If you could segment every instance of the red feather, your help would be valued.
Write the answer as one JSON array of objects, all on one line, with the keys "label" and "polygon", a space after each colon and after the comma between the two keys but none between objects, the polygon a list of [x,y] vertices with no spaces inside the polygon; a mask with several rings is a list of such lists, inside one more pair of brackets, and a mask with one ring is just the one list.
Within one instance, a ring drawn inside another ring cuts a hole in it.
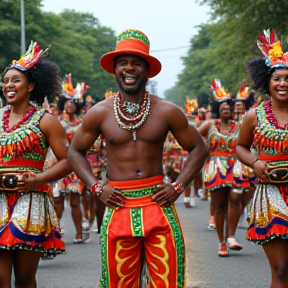
[{"label": "red feather", "polygon": [[264,44],[262,45],[269,46],[269,44],[267,40],[264,35],[265,34],[260,34],[258,37],[258,39]]},{"label": "red feather", "polygon": [[240,88],[239,93],[241,90],[241,92],[245,90],[246,86],[246,80],[243,80]]},{"label": "red feather", "polygon": [[276,42],[276,37],[277,39],[275,31],[273,29],[270,34],[270,44],[272,44]]}]

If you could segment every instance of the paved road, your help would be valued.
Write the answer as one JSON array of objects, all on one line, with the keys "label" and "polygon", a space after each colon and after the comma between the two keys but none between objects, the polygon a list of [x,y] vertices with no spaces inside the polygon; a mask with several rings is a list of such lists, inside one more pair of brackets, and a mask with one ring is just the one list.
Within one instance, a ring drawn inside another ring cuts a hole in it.
[{"label": "paved road", "polygon": [[[218,243],[217,236],[215,231],[209,231],[206,229],[209,212],[209,208],[208,201],[203,201],[199,200],[194,208],[186,209],[182,203],[180,198],[176,206],[183,229],[186,244],[187,254],[186,280],[188,288],[265,288],[269,287],[270,275],[270,271],[269,266],[261,246],[254,245],[245,240],[245,229],[238,229],[236,235],[237,239],[244,245],[244,249],[240,252],[232,252],[228,258],[219,258],[217,254]],[[73,244],[74,231],[69,208],[66,208],[64,215],[65,233],[64,238],[67,253],[52,260],[41,260],[37,274],[38,288],[94,288],[98,287],[101,270],[100,261],[99,235],[95,233],[91,233],[91,241],[87,244]]]}]

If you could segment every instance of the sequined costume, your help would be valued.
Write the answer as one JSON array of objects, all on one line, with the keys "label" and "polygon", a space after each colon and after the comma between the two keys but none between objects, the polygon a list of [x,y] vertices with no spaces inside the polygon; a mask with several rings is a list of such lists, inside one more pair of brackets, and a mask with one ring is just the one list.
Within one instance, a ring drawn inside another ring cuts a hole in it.
[{"label": "sequined costume", "polygon": [[106,156],[101,153],[101,149],[105,148],[105,139],[104,139],[101,134],[94,143],[92,147],[88,150],[87,155],[88,161],[89,161],[94,174],[97,178],[98,180],[102,180],[102,172],[103,174],[107,167],[107,160]]},{"label": "sequined costume", "polygon": [[[249,222],[249,226],[246,238],[251,241],[257,244],[261,244],[269,241],[277,237],[287,239],[288,237],[288,182],[282,184],[264,183],[259,181],[257,184],[252,206]],[[258,158],[265,161],[270,165],[288,164],[288,144],[287,125],[284,127],[279,126],[275,117],[272,111],[271,100],[269,100],[262,103],[256,108],[257,124],[254,133],[253,147]]]},{"label": "sequined costume", "polygon": [[116,287],[127,288],[141,288],[140,281],[144,257],[146,263],[148,274],[147,288],[176,288],[184,287],[185,251],[183,238],[181,229],[174,205],[162,209],[156,202],[152,202],[152,191],[156,184],[163,183],[163,176],[155,176],[146,179],[127,181],[109,181],[108,183],[115,188],[120,189],[125,198],[125,206],[116,210],[108,208],[108,212],[104,221],[100,239],[102,260],[102,269],[101,288],[112,288]]},{"label": "sequined costume", "polygon": [[184,163],[188,155],[188,152],[182,149],[182,148],[175,139],[173,135],[172,138],[171,142],[167,136],[164,146],[163,155],[163,168],[164,174],[170,178],[168,182],[174,182],[181,171]]},{"label": "sequined costume", "polygon": [[33,191],[22,190],[18,183],[13,191],[11,188],[11,182],[4,182],[12,175],[17,175],[20,177],[24,171],[41,172],[43,168],[47,151],[47,146],[44,135],[39,127],[39,123],[45,112],[44,109],[37,110],[19,127],[9,132],[4,132],[3,123],[3,115],[8,107],[0,109],[0,176],[0,248],[8,250],[24,249],[48,253],[53,256],[65,252],[65,246],[61,238],[59,224],[51,199],[48,194],[49,185],[43,184]]},{"label": "sequined costume", "polygon": [[[238,131],[231,131],[228,135],[220,133],[216,125],[216,121],[220,120],[214,120],[208,132],[207,142],[207,146],[210,154],[204,166],[204,180],[205,188],[211,191],[223,187],[230,187],[235,188],[240,190],[250,187],[249,180],[243,173],[241,164],[236,158],[236,139]],[[232,120],[230,123],[234,123]]]},{"label": "sequined costume", "polygon": [[[67,176],[61,181],[60,186],[61,191],[76,193],[82,195],[82,191],[85,186],[84,182],[74,173],[76,172],[73,172]],[[78,125],[74,125],[70,124],[67,120],[61,118],[60,122],[65,129],[66,133],[67,140],[71,143],[74,134],[77,130],[81,124],[81,121],[79,121]]]}]

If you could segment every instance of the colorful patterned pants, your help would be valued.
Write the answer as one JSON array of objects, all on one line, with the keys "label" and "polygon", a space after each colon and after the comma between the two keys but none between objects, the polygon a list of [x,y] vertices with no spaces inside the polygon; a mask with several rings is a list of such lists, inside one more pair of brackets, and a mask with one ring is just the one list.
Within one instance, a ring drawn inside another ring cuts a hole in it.
[{"label": "colorful patterned pants", "polygon": [[121,189],[121,192],[125,198],[125,207],[115,210],[108,208],[108,213],[101,230],[101,242],[102,270],[101,287],[110,288],[137,288],[141,287],[158,288],[175,288],[184,287],[185,253],[184,243],[181,229],[174,205],[166,208],[162,208],[154,202],[152,202],[152,192],[155,185],[163,182],[163,176],[155,176],[148,179],[118,182],[109,180],[109,184],[116,188]]}]

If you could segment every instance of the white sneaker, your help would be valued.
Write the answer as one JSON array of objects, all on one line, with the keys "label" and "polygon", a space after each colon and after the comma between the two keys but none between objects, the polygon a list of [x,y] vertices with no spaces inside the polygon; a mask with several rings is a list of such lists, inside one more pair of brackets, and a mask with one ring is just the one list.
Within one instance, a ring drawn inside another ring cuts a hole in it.
[{"label": "white sneaker", "polygon": [[82,223],[82,229],[86,231],[89,230],[90,224],[89,225],[89,220],[83,220]]},{"label": "white sneaker", "polygon": [[185,204],[190,202],[190,197],[184,197],[183,200],[184,205]]},{"label": "white sneaker", "polygon": [[65,231],[63,227],[60,227],[60,234],[63,236],[65,233]]},{"label": "white sneaker", "polygon": [[235,238],[236,237],[228,237],[227,240],[227,244],[229,249],[238,251],[243,249],[243,246],[239,244]]},{"label": "white sneaker", "polygon": [[196,206],[196,202],[194,197],[191,197],[190,201],[190,205],[191,207],[195,207]]}]

